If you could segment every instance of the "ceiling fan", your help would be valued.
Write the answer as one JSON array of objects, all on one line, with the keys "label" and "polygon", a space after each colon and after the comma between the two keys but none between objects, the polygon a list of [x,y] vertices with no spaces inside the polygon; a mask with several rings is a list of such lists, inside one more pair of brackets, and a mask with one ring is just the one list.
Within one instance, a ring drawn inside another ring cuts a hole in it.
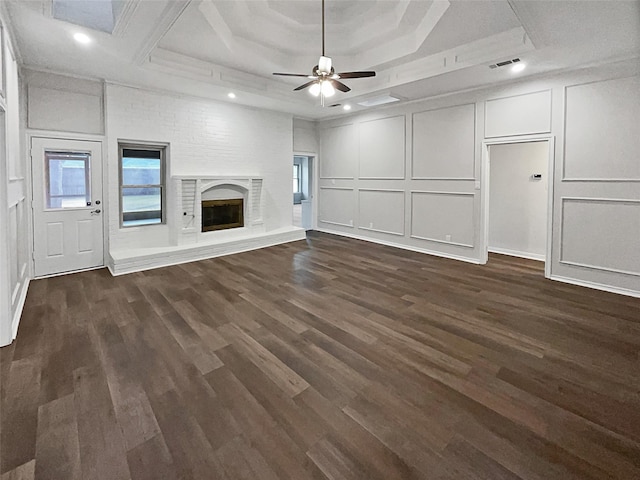
[{"label": "ceiling fan", "polygon": [[294,91],[298,91],[309,87],[309,92],[314,96],[320,95],[322,104],[324,107],[324,98],[333,96],[336,89],[348,93],[351,89],[346,85],[338,80],[343,79],[351,79],[369,77],[373,77],[376,75],[375,71],[363,71],[336,73],[330,57],[325,56],[325,0],[322,0],[322,54],[317,65],[313,67],[311,75],[304,74],[284,73],[273,73],[273,75],[295,77],[303,77],[311,79],[311,80],[295,88]]}]

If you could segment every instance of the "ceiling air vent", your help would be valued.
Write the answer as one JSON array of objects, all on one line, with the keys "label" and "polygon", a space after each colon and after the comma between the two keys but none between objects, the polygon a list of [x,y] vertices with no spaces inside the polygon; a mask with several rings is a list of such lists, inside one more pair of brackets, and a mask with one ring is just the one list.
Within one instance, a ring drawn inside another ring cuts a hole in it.
[{"label": "ceiling air vent", "polygon": [[495,64],[489,65],[489,68],[493,69],[497,68],[520,62],[520,58],[514,58],[516,59],[512,59],[504,61],[498,62]]}]

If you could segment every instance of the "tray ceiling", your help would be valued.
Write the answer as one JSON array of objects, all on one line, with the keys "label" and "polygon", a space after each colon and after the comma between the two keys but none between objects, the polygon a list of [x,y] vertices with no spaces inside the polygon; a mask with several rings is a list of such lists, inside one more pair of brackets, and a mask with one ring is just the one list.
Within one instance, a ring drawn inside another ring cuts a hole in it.
[{"label": "tray ceiling", "polygon": [[[316,64],[321,51],[321,0],[7,0],[2,5],[9,17],[11,33],[16,37],[21,61],[27,67],[226,100],[228,91],[235,91],[239,103],[287,111],[302,117],[317,118],[336,114],[335,110],[318,108],[316,99],[303,92],[292,92],[297,80],[271,77],[274,71],[306,73]],[[326,0],[326,50],[338,71],[376,69],[378,77],[348,81],[353,92],[336,95],[335,101],[351,103],[388,92],[407,101],[449,91],[507,81],[513,78],[507,69],[489,69],[487,65],[518,56],[529,65],[523,76],[574,67],[583,64],[637,56],[640,49],[640,3],[632,1],[600,2],[539,1],[353,0]],[[71,36],[80,30],[93,38],[91,45],[78,46]]]}]

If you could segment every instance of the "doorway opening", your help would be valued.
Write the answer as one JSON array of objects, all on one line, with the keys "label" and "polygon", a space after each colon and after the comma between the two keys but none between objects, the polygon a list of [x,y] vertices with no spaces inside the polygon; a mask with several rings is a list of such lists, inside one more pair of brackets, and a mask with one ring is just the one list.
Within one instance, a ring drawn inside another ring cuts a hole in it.
[{"label": "doorway opening", "polygon": [[293,162],[293,225],[308,230],[312,229],[312,200],[313,196],[312,187],[312,179],[313,163],[314,157],[302,155],[294,155]]},{"label": "doorway opening", "polygon": [[485,260],[490,261],[489,253],[505,255],[545,262],[545,272],[548,277],[550,264],[551,232],[552,172],[553,138],[547,137],[498,142],[485,144],[486,159],[485,166]]}]

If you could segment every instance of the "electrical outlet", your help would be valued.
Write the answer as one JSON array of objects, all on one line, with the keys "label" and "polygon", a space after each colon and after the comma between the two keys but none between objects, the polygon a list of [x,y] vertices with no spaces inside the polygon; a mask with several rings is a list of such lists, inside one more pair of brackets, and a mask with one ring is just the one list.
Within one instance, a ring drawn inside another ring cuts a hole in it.
[{"label": "electrical outlet", "polygon": [[446,235],[445,236],[445,240],[447,241],[451,241],[451,236],[452,235],[448,234]]},{"label": "electrical outlet", "polygon": [[373,222],[370,222],[369,224],[369,228],[373,228]]}]

